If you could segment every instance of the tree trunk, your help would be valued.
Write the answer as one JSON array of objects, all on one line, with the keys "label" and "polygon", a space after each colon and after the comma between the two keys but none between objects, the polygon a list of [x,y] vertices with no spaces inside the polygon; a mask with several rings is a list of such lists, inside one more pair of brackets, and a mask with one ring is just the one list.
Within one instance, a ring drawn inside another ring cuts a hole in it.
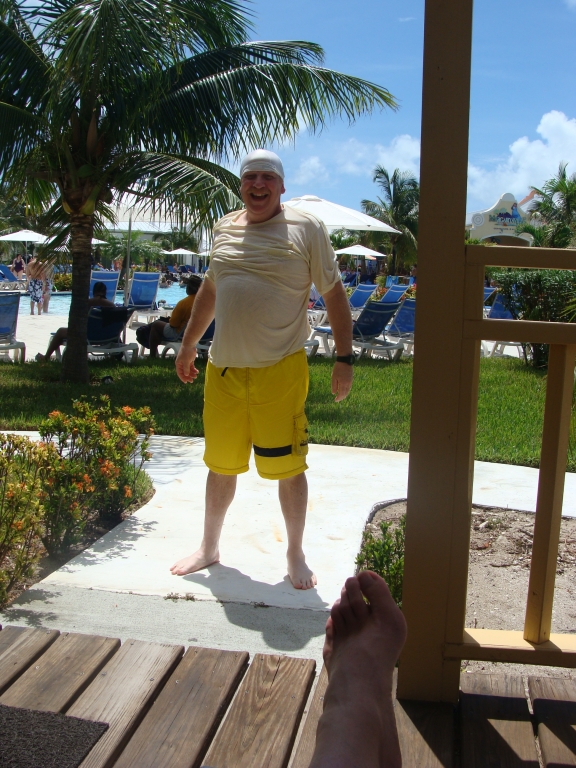
[{"label": "tree trunk", "polygon": [[91,270],[91,244],[94,228],[94,216],[77,213],[71,213],[71,227],[70,248],[72,256],[72,295],[68,323],[68,331],[67,344],[63,358],[61,378],[65,382],[89,383],[89,373],[87,353],[87,326],[89,289]]}]

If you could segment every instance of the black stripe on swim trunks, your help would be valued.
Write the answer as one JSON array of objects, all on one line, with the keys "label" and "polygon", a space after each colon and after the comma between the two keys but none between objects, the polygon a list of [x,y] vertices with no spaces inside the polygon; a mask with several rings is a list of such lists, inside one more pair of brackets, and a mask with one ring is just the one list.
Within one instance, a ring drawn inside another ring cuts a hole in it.
[{"label": "black stripe on swim trunks", "polygon": [[253,448],[255,455],[272,458],[286,456],[292,454],[292,445],[289,445],[276,448],[265,448],[254,445]]}]

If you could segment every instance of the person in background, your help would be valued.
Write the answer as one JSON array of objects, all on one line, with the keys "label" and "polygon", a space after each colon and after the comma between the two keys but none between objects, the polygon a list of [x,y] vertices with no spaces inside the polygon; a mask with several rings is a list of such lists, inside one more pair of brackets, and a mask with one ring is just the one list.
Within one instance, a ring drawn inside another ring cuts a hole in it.
[{"label": "person in background", "polygon": [[410,284],[416,285],[417,283],[417,267],[418,266],[414,265],[411,267],[410,274]]},{"label": "person in background", "polygon": [[10,267],[12,272],[17,279],[21,279],[25,277],[26,267],[25,261],[19,252],[14,259]]},{"label": "person in background", "polygon": [[[35,358],[37,362],[45,362],[49,360],[51,356],[67,339],[68,331],[68,327],[60,327],[52,338],[45,354],[38,353]],[[96,307],[106,307],[115,308],[114,303],[106,298],[107,290],[106,285],[100,281],[94,284],[93,293],[93,297],[88,299],[88,304],[89,308]]]},{"label": "person in background", "polygon": [[30,297],[30,314],[34,316],[34,308],[36,304],[38,316],[42,313],[44,289],[44,265],[39,262],[36,258],[32,258],[28,264],[26,270],[27,290]]},{"label": "person in background", "polygon": [[51,298],[53,286],[54,265],[45,265],[44,274],[43,299],[43,312],[47,313],[49,309],[50,298]]},{"label": "person in background", "polygon": [[167,341],[179,341],[182,337],[191,314],[197,292],[202,285],[202,281],[200,277],[193,275],[185,281],[187,297],[178,302],[173,310],[168,323],[162,320],[157,320],[151,324],[149,341],[150,351],[150,357],[154,358],[157,357],[158,344]]}]

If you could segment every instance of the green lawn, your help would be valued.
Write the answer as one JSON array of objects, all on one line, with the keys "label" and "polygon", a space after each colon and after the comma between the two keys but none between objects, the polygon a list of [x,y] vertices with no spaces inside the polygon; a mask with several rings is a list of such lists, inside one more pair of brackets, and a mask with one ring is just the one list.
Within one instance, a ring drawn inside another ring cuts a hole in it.
[{"label": "green lawn", "polygon": [[[91,368],[95,378],[111,375],[115,381],[109,385],[63,385],[59,381],[60,364],[0,365],[0,429],[36,429],[41,419],[52,409],[69,410],[72,399],[84,394],[108,393],[114,405],[150,406],[156,418],[159,432],[164,434],[201,436],[203,432],[201,419],[204,364],[199,362],[201,372],[198,383],[184,386],[176,377],[172,360],[145,360],[132,367],[122,363],[94,363]],[[409,446],[409,429],[412,362],[407,360],[396,363],[372,360],[360,361],[355,368],[355,383],[350,397],[341,404],[334,403],[330,391],[331,360],[320,358],[310,360],[310,392],[307,411],[309,416],[312,442],[407,451]],[[520,361],[509,359],[482,359],[481,373],[476,458],[488,461],[538,466],[546,379],[545,373],[528,368]],[[569,469],[576,472],[576,457],[571,455]]]}]

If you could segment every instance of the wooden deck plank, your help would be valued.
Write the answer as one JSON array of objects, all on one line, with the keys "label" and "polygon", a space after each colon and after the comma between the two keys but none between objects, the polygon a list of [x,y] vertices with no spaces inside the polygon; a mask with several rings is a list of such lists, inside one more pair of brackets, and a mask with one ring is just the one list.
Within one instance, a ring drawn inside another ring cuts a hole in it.
[{"label": "wooden deck plank", "polygon": [[58,630],[51,630],[35,628],[26,628],[22,631],[21,627],[6,627],[1,633],[3,646],[4,650],[0,654],[0,695],[57,639],[60,634]]},{"label": "wooden deck plank", "polygon": [[403,765],[421,768],[452,768],[454,757],[454,721],[455,717],[453,705],[445,703],[416,702],[404,700],[398,700],[395,705],[395,713]]},{"label": "wooden deck plank", "polygon": [[183,646],[151,643],[131,639],[126,641],[95,679],[67,711],[67,715],[108,723],[109,728],[82,763],[80,768],[107,768],[113,764],[145,714],[149,706],[180,659],[184,650]]},{"label": "wooden deck plank", "polygon": [[323,711],[324,701],[324,697],[328,683],[328,676],[326,667],[323,665],[320,675],[307,710],[304,711],[303,718],[305,718],[304,726],[299,740],[295,748],[293,758],[289,768],[309,768],[316,744],[316,731],[318,723]]},{"label": "wooden deck plank", "polygon": [[254,659],[231,707],[204,760],[204,764],[213,768],[286,768],[300,720],[314,676],[315,661],[282,656],[257,654]]},{"label": "wooden deck plank", "polygon": [[573,680],[548,678],[529,677],[528,684],[535,718],[538,725],[538,734],[544,765],[548,768],[557,768],[561,766],[576,766],[576,684]]},{"label": "wooden deck plank", "polygon": [[461,678],[460,717],[461,751],[461,764],[467,768],[484,768],[491,766],[502,768],[539,768],[535,740],[523,683],[521,676],[482,674],[463,674]]},{"label": "wooden deck plank", "polygon": [[23,627],[12,626],[8,625],[10,626],[5,627],[3,631],[0,631],[0,655],[13,643],[18,636],[25,632],[27,628]]},{"label": "wooden deck plank", "polygon": [[219,724],[246,670],[249,656],[247,652],[234,652],[203,648],[191,647],[180,662],[130,741],[115,764],[115,768],[195,768],[200,765]]},{"label": "wooden deck plank", "polygon": [[0,704],[17,707],[54,712],[64,712],[90,683],[95,676],[120,646],[120,641],[116,639],[73,633],[62,633],[34,664],[32,664],[0,698]]}]

